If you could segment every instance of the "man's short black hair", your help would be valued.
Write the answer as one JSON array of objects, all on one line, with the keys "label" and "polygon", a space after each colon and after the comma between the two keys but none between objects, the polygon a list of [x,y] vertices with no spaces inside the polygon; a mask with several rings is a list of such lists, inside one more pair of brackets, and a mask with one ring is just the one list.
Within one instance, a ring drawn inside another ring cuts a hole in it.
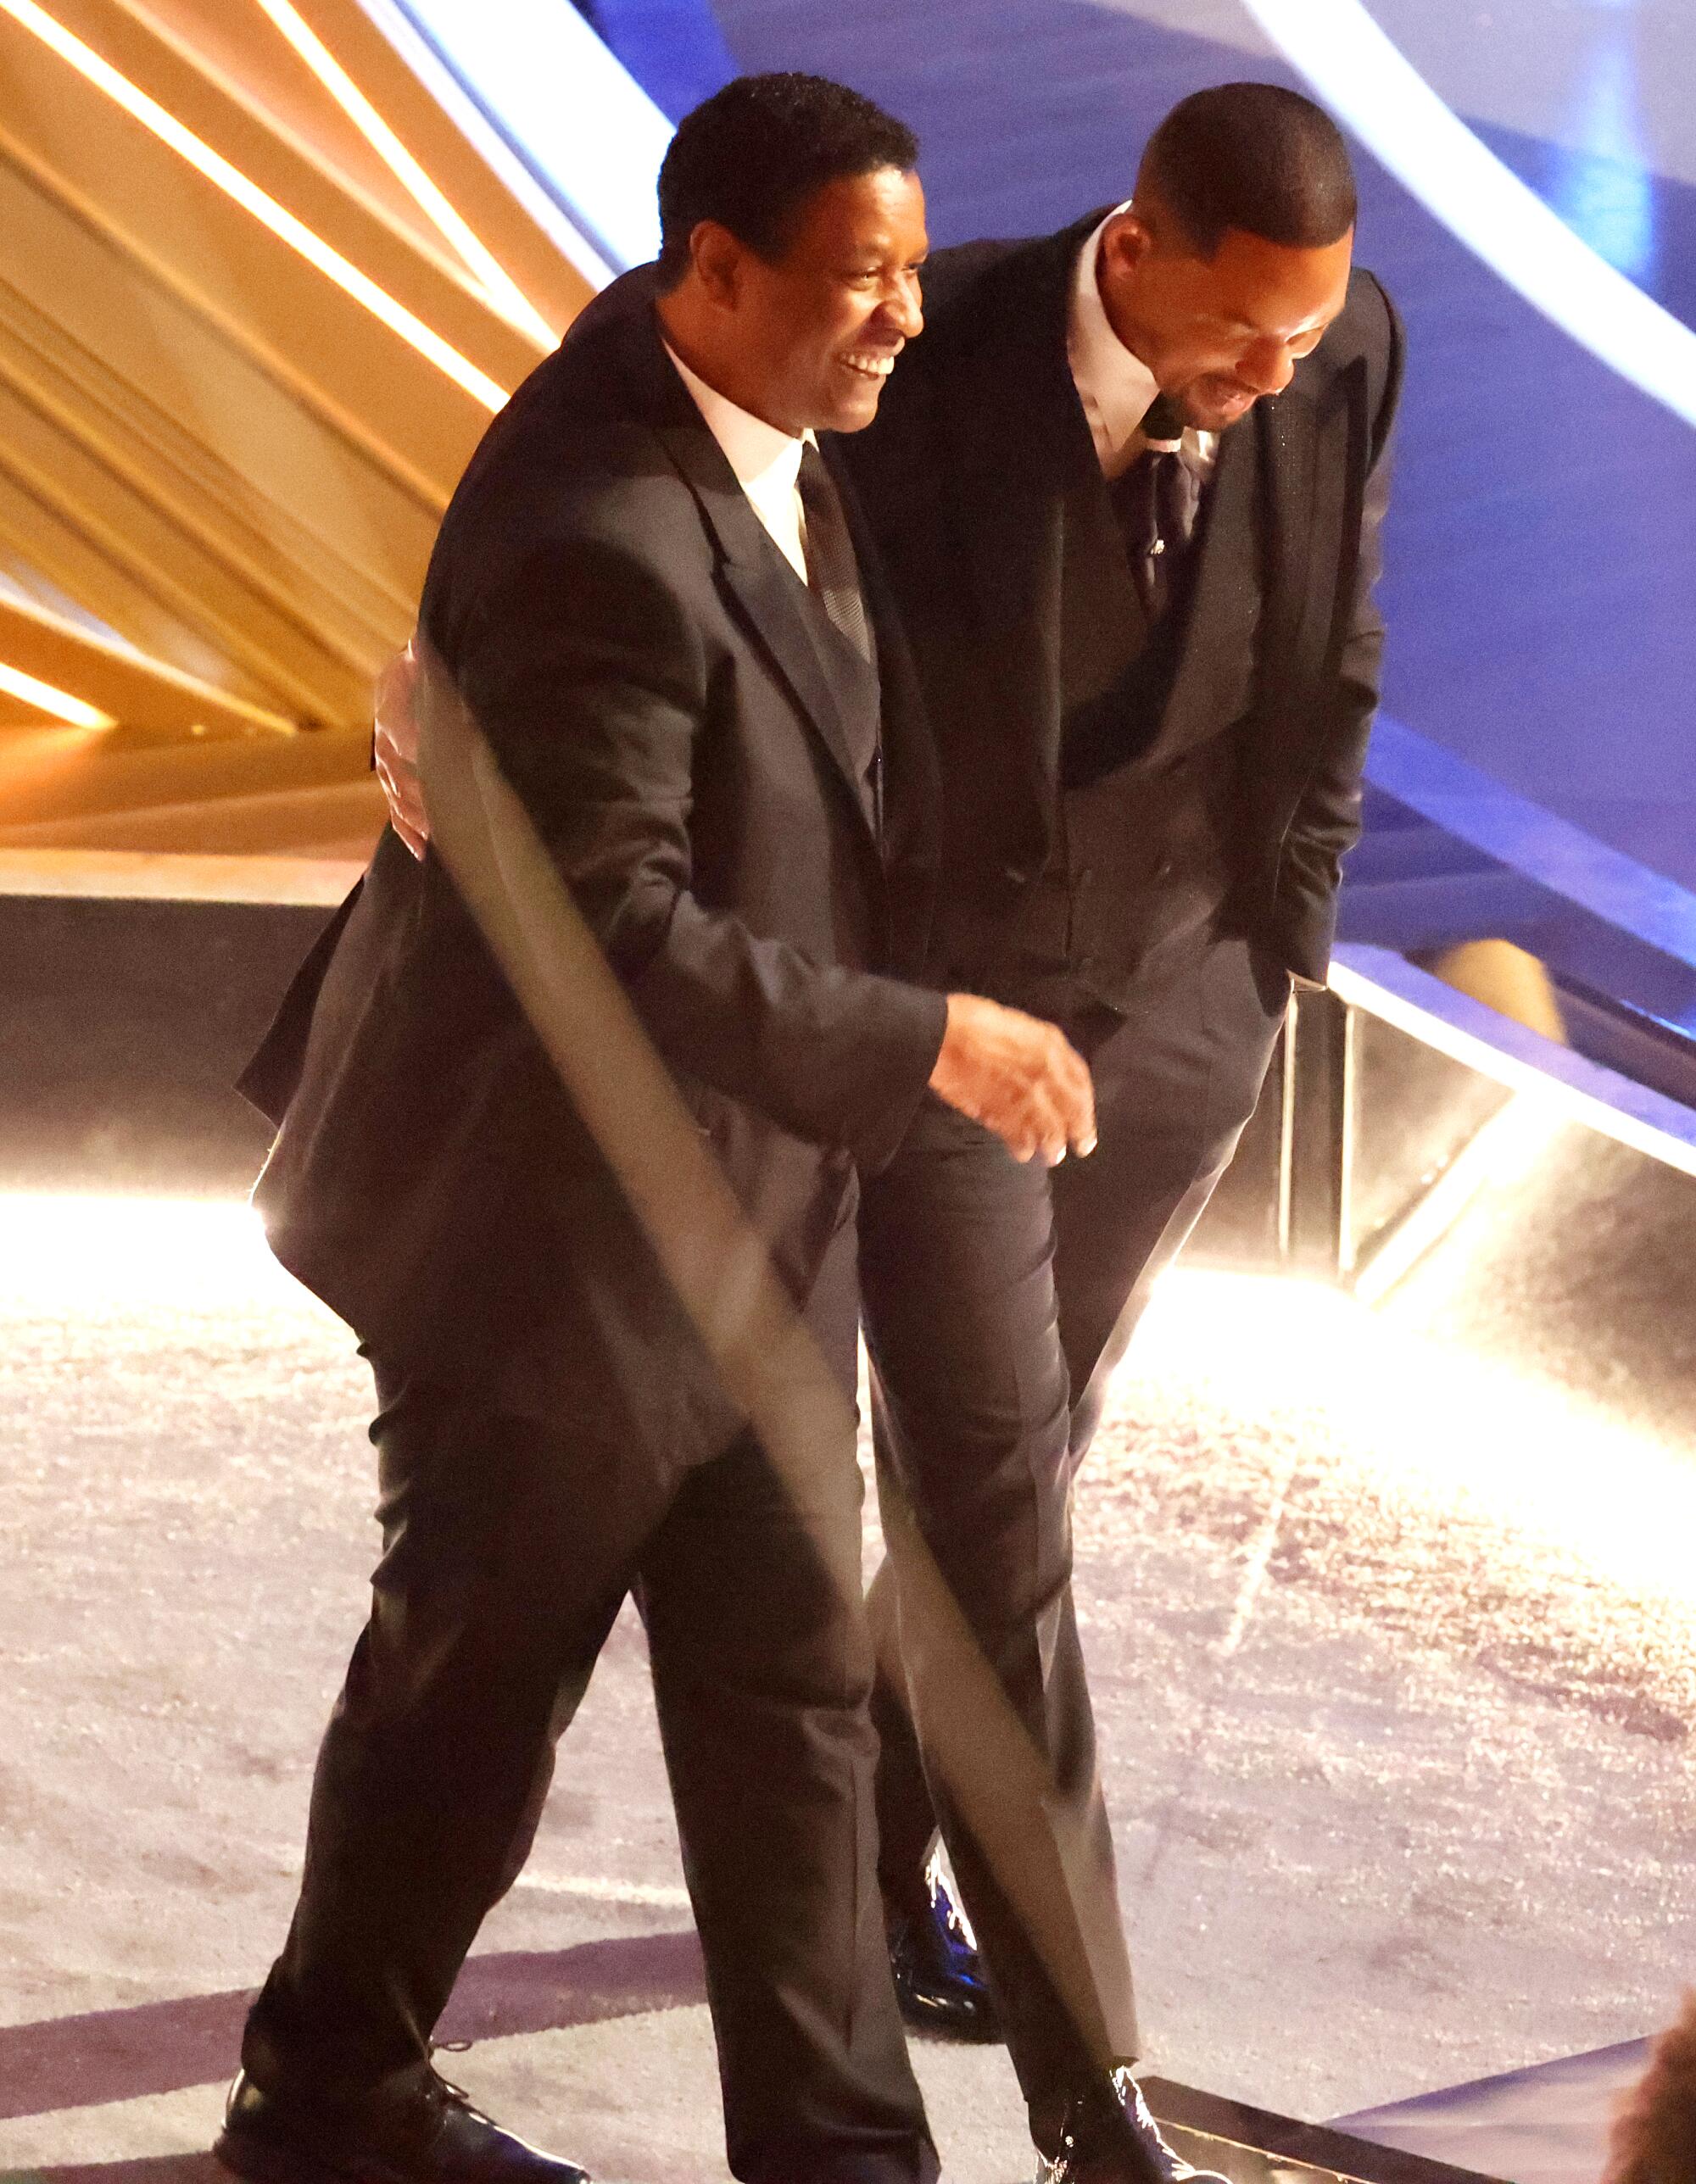
[{"label": "man's short black hair", "polygon": [[674,285],[688,268],[689,237],[701,221],[715,220],[767,261],[781,258],[800,215],[817,192],[832,181],[892,167],[907,172],[918,163],[918,142],[911,130],[860,93],[829,80],[797,71],[739,76],[683,116],[660,168],[658,191],[661,236],[661,269],[667,285]]},{"label": "man's short black hair", "polygon": [[1185,99],[1163,120],[1146,148],[1138,177],[1138,191],[1151,191],[1171,212],[1202,258],[1212,259],[1228,231],[1236,230],[1288,248],[1319,248],[1340,242],[1356,222],[1356,188],[1347,147],[1336,125],[1319,107],[1294,91],[1262,82],[1238,82],[1208,88]]}]

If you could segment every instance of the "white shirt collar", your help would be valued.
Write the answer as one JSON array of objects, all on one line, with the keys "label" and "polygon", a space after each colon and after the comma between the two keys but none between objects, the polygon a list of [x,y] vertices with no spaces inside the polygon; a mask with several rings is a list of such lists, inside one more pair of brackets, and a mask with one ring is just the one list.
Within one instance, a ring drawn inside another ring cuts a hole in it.
[{"label": "white shirt collar", "polygon": [[791,487],[796,481],[806,438],[791,436],[743,409],[705,382],[666,343],[667,352],[744,488],[775,478]]},{"label": "white shirt collar", "polygon": [[[1114,208],[1085,241],[1078,260],[1068,314],[1068,354],[1072,374],[1104,473],[1111,479],[1124,471],[1146,444],[1139,427],[1159,390],[1153,375],[1114,333],[1101,296],[1096,270],[1102,237],[1107,222],[1128,208],[1128,203]],[[1212,466],[1218,436],[1187,429],[1180,445],[1187,462],[1203,474]]]},{"label": "white shirt collar", "polygon": [[666,350],[761,521],[805,582],[806,575],[798,480],[803,450],[814,441],[811,432],[797,438],[741,408],[700,378],[667,343]]}]

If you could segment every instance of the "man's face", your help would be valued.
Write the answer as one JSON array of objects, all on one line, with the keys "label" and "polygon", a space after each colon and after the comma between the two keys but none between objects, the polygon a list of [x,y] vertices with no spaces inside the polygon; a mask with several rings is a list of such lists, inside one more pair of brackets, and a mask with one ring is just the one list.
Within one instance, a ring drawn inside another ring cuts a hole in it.
[{"label": "man's face", "polygon": [[1127,211],[1110,222],[1102,237],[1097,272],[1103,303],[1114,332],[1145,364],[1188,426],[1218,432],[1241,419],[1260,397],[1279,393],[1288,385],[1297,361],[1312,352],[1345,304],[1353,240],[1352,231],[1331,246],[1289,248],[1236,230],[1228,231],[1212,259],[1202,258],[1169,216],[1157,209]]},{"label": "man's face", "polygon": [[923,190],[916,174],[887,168],[825,184],[807,203],[780,259],[770,263],[717,231],[727,250],[718,292],[735,314],[741,365],[758,398],[746,404],[768,421],[796,435],[807,429],[853,432],[872,422],[885,380],[902,345],[923,328],[918,270],[928,252]]}]

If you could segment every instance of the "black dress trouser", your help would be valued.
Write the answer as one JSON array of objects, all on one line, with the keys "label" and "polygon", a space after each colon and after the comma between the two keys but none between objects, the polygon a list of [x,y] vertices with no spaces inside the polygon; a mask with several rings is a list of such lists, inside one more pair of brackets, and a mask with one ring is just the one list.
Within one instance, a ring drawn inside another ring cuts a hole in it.
[{"label": "black dress trouser", "polygon": [[[859,1220],[862,1308],[875,1380],[879,1496],[907,1512],[1053,1777],[1052,1791],[1029,1818],[1065,1873],[1113,2059],[1134,2059],[1138,2041],[1111,1844],[1071,1590],[1070,1485],[1153,1276],[1180,1248],[1222,1171],[1257,1098],[1289,992],[1287,973],[1246,939],[1197,936],[1121,1012],[1091,1007],[1062,1019],[1093,1070],[1099,1131],[1097,1150],[1052,1170],[1015,1161],[992,1135],[934,1100],[927,1101],[894,1165],[866,1184]],[[907,1689],[879,1683],[880,1875],[892,1900],[911,1898],[939,1821],[1003,2017],[1037,2145],[1052,2151],[1068,2094],[1101,2059],[1061,2004],[1048,1970],[1065,1935],[1028,1936],[999,1889],[933,1767],[929,1782],[919,1755],[928,1710],[944,1721],[955,1702],[940,1672],[927,1689],[927,1648],[894,1551],[871,1588],[881,1659],[901,1655]]]},{"label": "black dress trouser", "polygon": [[[641,1590],[660,1722],[718,2047],[730,2168],[751,2184],[791,2184],[797,2176],[852,2184],[929,2184],[936,2166],[892,1996],[875,1868],[870,1646],[860,1601],[861,1484],[851,1445],[823,1450],[801,1494],[780,1481],[753,1435],[682,1474],[550,1421],[500,1414],[471,1395],[389,1371],[377,1364],[382,1548],[368,1624],[358,1641],[316,1764],[302,1892],[286,1945],[248,2020],[243,2063],[265,2089],[315,2103],[357,2103],[404,2086],[427,2069],[432,2031],[483,1919],[523,1864],[553,1771],[555,1741],[570,1722],[626,1591]],[[851,1230],[833,1245],[807,1317],[835,1372],[851,1386],[855,1329]]]}]

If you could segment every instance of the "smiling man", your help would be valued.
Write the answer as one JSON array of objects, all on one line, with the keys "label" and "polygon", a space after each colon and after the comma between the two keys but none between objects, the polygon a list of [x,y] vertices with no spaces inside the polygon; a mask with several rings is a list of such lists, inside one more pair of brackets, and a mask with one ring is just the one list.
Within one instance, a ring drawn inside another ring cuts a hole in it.
[{"label": "smiling man", "polygon": [[[375,1370],[383,1547],[368,1619],[319,1754],[301,1897],[286,1944],[250,2015],[219,2156],[258,2184],[579,2184],[582,2172],[501,2131],[432,2070],[432,2033],[483,1919],[523,1864],[555,1752],[627,1591],[642,1591],[656,1698],[718,2042],[730,2167],[750,2184],[929,2184],[936,2165],[897,2019],[874,1879],[869,1644],[860,1600],[860,1483],[851,1429],[822,1434],[799,1492],[733,1408],[648,1240],[438,858],[414,859],[392,833],[294,987],[246,1086],[281,1128],[255,1196],[278,1256],[351,1324]],[[493,423],[453,498],[431,560],[420,620],[849,1395],[855,1374],[852,1208],[857,1180],[889,1160],[927,1088],[1023,1156],[1091,1141],[1088,1074],[1058,1030],[984,999],[903,982],[923,961],[934,883],[934,770],[901,642],[812,432],[851,433],[873,416],[893,354],[918,327],[924,209],[907,131],[840,86],[794,75],[733,84],[680,128],[661,177],[662,260],[598,300]]]},{"label": "smiling man", "polygon": [[[925,1546],[907,1569],[940,1567],[1046,1770],[1037,1795],[995,1786],[1057,1913],[1037,1935],[1013,1911],[961,1814],[929,1788],[914,1718],[940,1782],[967,1774],[957,1665],[899,1606],[903,1556],[873,1586],[873,1614],[898,1641],[907,1688],[879,1691],[880,1873],[898,1981],[909,2016],[938,2031],[1008,2038],[1046,2184],[1178,2184],[1194,2175],[1165,2142],[1131,2075],[1139,2037],[1071,1584],[1070,1487],[1151,1282],[1193,1227],[1256,1100],[1293,978],[1324,978],[1342,855],[1353,839],[1383,633],[1373,602],[1403,351],[1397,318],[1376,280],[1352,268],[1356,192],[1344,142],[1319,108],[1277,86],[1236,83],[1185,100],[1150,141],[1131,199],[1035,242],[965,244],[926,266],[924,331],[895,364],[873,423],[841,442],[913,651],[941,762],[942,861],[929,975],[1052,1021],[1092,1067],[1100,1142],[1090,1160],[1035,1164],[941,1097],[921,1101],[896,1156],[862,1179],[860,1269],[886,1533]],[[377,738],[397,827],[418,839],[404,693],[398,688]],[[926,1865],[940,1817],[993,1986]],[[1099,2004],[1087,2028],[1063,2004],[1054,1973],[1064,1957]],[[830,353],[870,380],[890,347],[850,335]]]},{"label": "smiling man", "polygon": [[[946,815],[934,975],[1052,1019],[1091,1062],[1100,1134],[1093,1157],[1046,1171],[1010,1161],[987,1133],[925,1102],[894,1162],[868,1181],[861,1211],[862,1311],[878,1380],[878,1453],[1054,1778],[1040,1819],[1091,1949],[1114,2052],[1128,2064],[1138,2040],[1087,1687],[1072,1602],[1069,1490],[1151,1281],[1193,1227],[1254,1105],[1294,978],[1325,978],[1341,857],[1353,839],[1383,633],[1373,602],[1403,349],[1398,320],[1376,280],[1351,268],[1357,198],[1345,144],[1326,114],[1292,91],[1247,82],[1202,91],[1174,109],[1146,148],[1131,199],[1039,241],[945,251],[926,275],[926,332],[898,367],[873,430],[843,444],[912,643],[940,752]],[[1161,2184],[1178,2173],[1123,2069],[1102,2080],[960,1816],[929,1793],[906,1700],[926,1742],[946,1741],[953,1697],[919,1646],[904,1648],[909,1692],[879,1691],[881,1872],[907,2007],[940,2026],[985,2034],[998,2016],[924,1871],[939,1811],[1051,2181],[1065,2184]],[[873,1588],[875,1617],[898,1618],[899,1557]]]}]

